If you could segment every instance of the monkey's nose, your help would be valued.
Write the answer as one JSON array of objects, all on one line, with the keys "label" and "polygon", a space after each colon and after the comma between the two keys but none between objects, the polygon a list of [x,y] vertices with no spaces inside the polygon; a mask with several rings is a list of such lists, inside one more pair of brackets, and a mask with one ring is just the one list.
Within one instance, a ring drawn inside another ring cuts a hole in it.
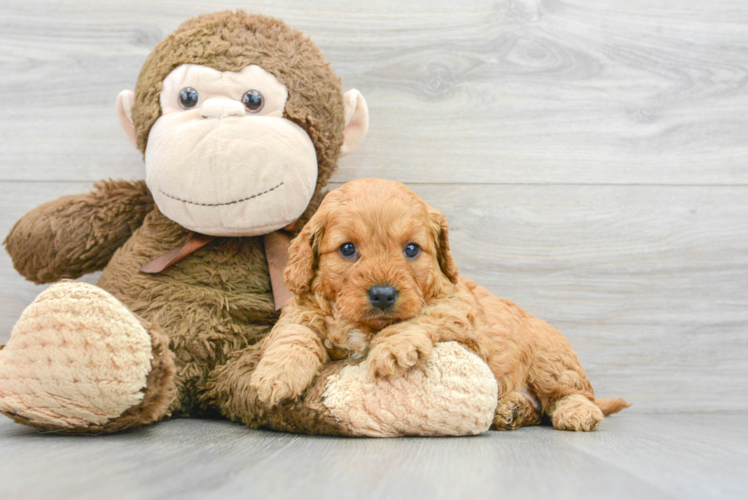
[{"label": "monkey's nose", "polygon": [[367,293],[371,304],[376,308],[384,311],[392,307],[395,303],[398,297],[398,293],[397,289],[391,286],[384,286],[378,285],[370,288]]},{"label": "monkey's nose", "polygon": [[206,99],[200,108],[200,115],[204,118],[223,118],[233,116],[245,116],[245,109],[243,104],[239,101],[228,99]]}]

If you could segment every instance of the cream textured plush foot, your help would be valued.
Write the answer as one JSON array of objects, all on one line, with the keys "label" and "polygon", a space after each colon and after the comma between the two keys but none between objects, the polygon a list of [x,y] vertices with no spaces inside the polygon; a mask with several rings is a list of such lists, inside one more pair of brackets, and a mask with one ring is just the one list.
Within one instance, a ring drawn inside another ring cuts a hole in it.
[{"label": "cream textured plush foot", "polygon": [[324,404],[336,419],[356,434],[374,437],[387,437],[409,435],[466,435],[479,434],[488,430],[493,421],[498,398],[498,389],[496,381],[488,366],[476,355],[455,342],[438,343],[423,371],[416,369],[407,372],[403,378],[372,380],[369,376],[366,362],[344,368],[339,374],[330,377],[323,398]]},{"label": "cream textured plush foot", "polygon": [[136,316],[110,294],[93,285],[68,281],[53,285],[40,295],[24,312],[12,332],[9,342],[0,352],[0,412],[24,419],[37,426],[67,428],[86,427],[92,424],[102,424],[118,416],[141,401],[147,377],[151,369],[151,338]]}]

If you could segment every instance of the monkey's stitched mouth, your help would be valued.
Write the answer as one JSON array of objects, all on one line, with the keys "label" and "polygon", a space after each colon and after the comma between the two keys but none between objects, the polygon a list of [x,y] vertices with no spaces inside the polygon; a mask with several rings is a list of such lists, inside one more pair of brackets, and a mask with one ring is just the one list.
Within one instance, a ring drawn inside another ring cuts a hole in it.
[{"label": "monkey's stitched mouth", "polygon": [[223,203],[218,203],[212,204],[196,202],[188,200],[185,200],[169,194],[165,192],[159,188],[159,191],[164,195],[175,200],[195,205],[211,207],[231,205],[247,201],[252,199],[257,198],[263,195],[271,192],[281,187],[285,182],[280,182],[279,184],[264,191],[241,199]]}]

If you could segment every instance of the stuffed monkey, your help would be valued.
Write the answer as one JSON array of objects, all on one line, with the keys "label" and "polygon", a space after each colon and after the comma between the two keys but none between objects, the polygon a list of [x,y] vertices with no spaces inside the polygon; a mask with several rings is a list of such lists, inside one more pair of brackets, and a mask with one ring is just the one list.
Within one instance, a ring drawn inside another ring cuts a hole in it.
[{"label": "stuffed monkey", "polygon": [[[287,292],[275,276],[282,271],[289,233],[296,233],[316,209],[339,156],[354,150],[367,132],[369,111],[357,90],[342,93],[340,81],[313,42],[277,19],[229,10],[188,20],[155,47],[143,66],[134,92],[122,91],[115,106],[126,134],[144,155],[146,181],[99,181],[91,193],[64,197],[37,207],[15,224],[4,243],[18,272],[35,283],[54,283],[23,312],[0,356],[0,411],[16,421],[42,429],[70,433],[109,433],[177,416],[197,416],[219,413],[246,424],[300,432],[355,435],[470,434],[486,430],[492,418],[491,391],[496,391],[490,371],[476,357],[458,346],[446,346],[431,364],[432,373],[415,374],[396,388],[361,379],[352,362],[326,366],[306,395],[279,407],[265,410],[249,388],[249,378],[260,357],[257,343],[272,328]],[[373,402],[379,397],[395,398],[404,417],[379,414]],[[103,269],[98,286],[72,281],[81,275]]]}]

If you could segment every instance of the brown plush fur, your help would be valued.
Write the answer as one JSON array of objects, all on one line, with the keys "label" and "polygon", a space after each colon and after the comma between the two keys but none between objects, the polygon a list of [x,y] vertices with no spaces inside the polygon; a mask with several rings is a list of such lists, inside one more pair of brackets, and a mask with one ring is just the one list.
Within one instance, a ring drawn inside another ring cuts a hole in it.
[{"label": "brown plush fur", "polygon": [[[168,339],[168,350],[162,342],[155,342],[153,368],[142,404],[101,428],[85,428],[81,432],[108,432],[174,415],[198,415],[220,410],[238,420],[250,419],[232,410],[228,394],[217,389],[242,379],[244,357],[235,354],[262,339],[278,318],[273,301],[262,237],[217,238],[200,250],[157,275],[139,272],[140,266],[185,243],[192,233],[163,216],[154,204],[144,182],[107,181],[96,184],[93,193],[65,197],[34,209],[15,225],[4,242],[18,272],[36,283],[46,283],[104,269],[98,285],[111,293],[147,324],[154,339],[160,338],[159,329]],[[316,193],[300,221],[303,226],[322,200],[322,189],[335,168],[343,138],[344,111],[340,81],[311,40],[281,21],[263,16],[229,11],[201,16],[186,22],[154,48],[143,68],[137,84],[133,118],[140,150],[144,152],[151,126],[161,114],[158,98],[162,80],[176,67],[186,63],[207,65],[220,71],[237,71],[251,64],[259,64],[288,88],[289,94],[284,116],[303,128],[315,144],[319,169]],[[173,357],[177,372],[172,375],[169,361]],[[215,391],[206,394],[209,378]]]},{"label": "brown plush fur", "polygon": [[261,358],[261,344],[259,343],[232,355],[229,363],[216,369],[215,374],[210,383],[208,393],[221,408],[224,415],[233,420],[240,421],[251,427],[267,426],[276,430],[300,433],[349,436],[355,434],[351,429],[336,420],[324,404],[322,396],[326,388],[328,377],[337,374],[345,367],[353,363],[338,362],[325,365],[301,398],[287,400],[277,405],[269,405],[259,399],[257,392],[250,387],[250,378]]},{"label": "brown plush fur", "polygon": [[131,182],[123,181],[103,181],[94,185],[93,191],[87,194],[67,196],[44,204],[32,210],[14,225],[4,243],[13,260],[16,270],[27,279],[38,284],[54,282],[66,278],[73,279],[104,268],[116,250],[126,242],[143,222],[147,214],[156,208],[144,181]]},{"label": "brown plush fur", "polygon": [[[406,371],[421,366],[430,356],[435,342],[457,341],[473,349],[488,365],[499,384],[499,398],[494,427],[504,429],[540,423],[540,412],[549,416],[556,429],[591,431],[605,415],[629,406],[624,400],[595,400],[591,386],[570,344],[557,330],[507,300],[497,298],[471,280],[460,278],[449,251],[447,222],[443,214],[433,210],[401,183],[376,179],[365,179],[349,183],[329,194],[313,218],[291,245],[290,262],[285,274],[288,286],[298,294],[262,345],[262,358],[252,376],[251,384],[262,401],[270,405],[301,395],[325,363],[332,358],[367,356],[371,377],[400,377]],[[394,286],[399,294],[392,308],[384,312],[372,306],[366,292],[374,285]],[[346,242],[354,242],[358,256],[346,258],[338,250]],[[421,248],[419,256],[410,259],[402,253],[407,243],[415,243]],[[538,400],[537,411],[523,392]]]}]

